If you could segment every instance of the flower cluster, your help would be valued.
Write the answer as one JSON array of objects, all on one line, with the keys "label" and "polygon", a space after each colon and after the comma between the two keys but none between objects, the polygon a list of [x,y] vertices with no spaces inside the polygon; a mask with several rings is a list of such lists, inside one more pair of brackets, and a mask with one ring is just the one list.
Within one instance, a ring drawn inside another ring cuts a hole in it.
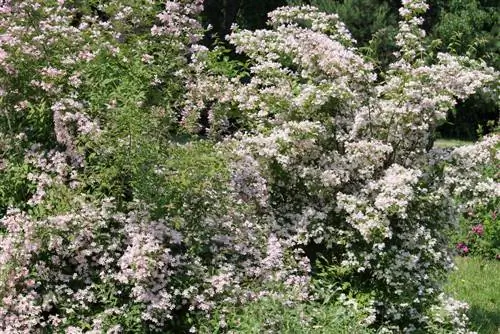
[{"label": "flower cluster", "polygon": [[429,330],[440,331],[446,330],[461,334],[474,334],[477,332],[472,332],[467,329],[467,325],[468,319],[465,313],[469,308],[467,304],[454,299],[441,293],[438,297],[439,304],[431,308],[431,312],[433,315],[433,323],[429,326]]},{"label": "flower cluster", "polygon": [[500,252],[500,240],[498,232],[500,228],[500,222],[496,213],[500,196],[500,180],[498,172],[500,135],[490,135],[474,145],[468,145],[457,148],[448,155],[443,169],[445,186],[443,189],[448,189],[450,196],[454,198],[461,214],[459,228],[454,234],[453,241],[458,244],[457,249],[461,255],[482,256],[488,258],[495,258]]},{"label": "flower cluster", "polygon": [[[259,281],[262,286],[277,281],[295,290],[299,298],[307,298],[308,278],[308,262],[291,266],[284,254],[286,243],[272,234],[266,242],[266,234],[262,227],[243,221],[234,226],[238,217],[213,217],[205,223],[218,235],[201,231],[198,236],[191,231],[189,236],[175,229],[174,219],[152,220],[145,206],[137,202],[127,213],[120,213],[112,199],[100,200],[100,208],[82,198],[74,200],[71,211],[41,219],[37,219],[19,210],[10,210],[0,221],[5,233],[0,236],[0,245],[3,251],[0,258],[1,318],[0,327],[4,333],[34,333],[43,328],[80,332],[83,328],[74,325],[87,323],[92,333],[99,333],[124,324],[125,319],[136,316],[133,327],[137,330],[161,331],[168,326],[182,307],[193,313],[201,312],[207,314],[214,309],[217,301],[222,304],[233,304],[271,295],[272,291],[252,286]],[[210,256],[188,252],[195,247],[209,247]],[[208,238],[197,246],[198,238]],[[240,256],[246,256],[243,264]],[[252,283],[250,290],[246,283]],[[302,259],[297,253],[296,260]]]}]

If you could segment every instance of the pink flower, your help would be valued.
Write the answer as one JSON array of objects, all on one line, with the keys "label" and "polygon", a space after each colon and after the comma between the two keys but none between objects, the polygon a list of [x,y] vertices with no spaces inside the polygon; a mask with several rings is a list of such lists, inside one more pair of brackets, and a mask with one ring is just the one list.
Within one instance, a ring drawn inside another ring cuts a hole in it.
[{"label": "pink flower", "polygon": [[7,57],[8,55],[6,51],[1,48],[0,49],[0,63],[4,61]]},{"label": "pink flower", "polygon": [[484,229],[482,224],[478,224],[478,225],[473,226],[471,230],[473,233],[479,236],[482,236],[484,233]]},{"label": "pink flower", "polygon": [[141,61],[148,64],[152,63],[152,62],[154,59],[154,57],[148,54],[143,54],[141,58]]},{"label": "pink flower", "polygon": [[469,251],[469,250],[466,244],[462,242],[458,243],[456,247],[459,252],[463,255],[467,254]]}]

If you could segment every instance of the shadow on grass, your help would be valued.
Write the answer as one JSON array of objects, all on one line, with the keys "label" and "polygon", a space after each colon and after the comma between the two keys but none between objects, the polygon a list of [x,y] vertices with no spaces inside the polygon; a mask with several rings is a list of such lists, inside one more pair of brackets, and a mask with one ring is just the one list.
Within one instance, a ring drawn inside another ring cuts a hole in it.
[{"label": "shadow on grass", "polygon": [[488,311],[476,305],[470,305],[470,308],[468,314],[470,320],[471,328],[472,329],[478,332],[478,334],[500,334],[500,313]]}]

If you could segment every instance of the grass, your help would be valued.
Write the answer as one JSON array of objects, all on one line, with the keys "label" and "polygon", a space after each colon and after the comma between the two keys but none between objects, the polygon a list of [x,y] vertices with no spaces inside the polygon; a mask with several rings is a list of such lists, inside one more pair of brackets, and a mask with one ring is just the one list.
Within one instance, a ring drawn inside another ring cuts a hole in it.
[{"label": "grass", "polygon": [[471,141],[467,141],[455,139],[437,139],[434,143],[434,148],[445,148],[462,146],[474,143]]},{"label": "grass", "polygon": [[471,321],[471,329],[476,331],[480,334],[500,334],[500,261],[495,261],[473,258],[463,258],[461,257],[456,259],[458,270],[451,275],[448,283],[447,290],[457,299],[467,302],[470,307],[468,315]]},{"label": "grass", "polygon": [[[271,333],[294,334],[373,334],[376,332],[360,324],[361,318],[349,313],[349,311],[341,306],[331,304],[309,303],[298,303],[292,307],[284,306],[281,302],[270,299],[263,299],[263,300],[248,304],[241,312],[232,314],[226,319],[229,326],[236,333],[254,334]],[[218,330],[210,333],[220,333]]]}]

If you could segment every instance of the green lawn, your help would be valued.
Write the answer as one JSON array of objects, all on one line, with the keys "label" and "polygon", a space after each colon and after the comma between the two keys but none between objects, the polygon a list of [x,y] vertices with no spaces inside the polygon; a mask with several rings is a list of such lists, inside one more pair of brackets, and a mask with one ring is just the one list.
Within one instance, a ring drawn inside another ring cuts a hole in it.
[{"label": "green lawn", "polygon": [[455,139],[437,139],[434,143],[434,148],[441,148],[456,147],[471,144],[474,142],[470,141],[466,141]]},{"label": "green lawn", "polygon": [[471,321],[471,328],[481,334],[500,334],[500,261],[494,261],[471,258],[460,258],[456,258],[458,270],[451,275],[447,289],[456,298],[470,304],[469,317]]}]

